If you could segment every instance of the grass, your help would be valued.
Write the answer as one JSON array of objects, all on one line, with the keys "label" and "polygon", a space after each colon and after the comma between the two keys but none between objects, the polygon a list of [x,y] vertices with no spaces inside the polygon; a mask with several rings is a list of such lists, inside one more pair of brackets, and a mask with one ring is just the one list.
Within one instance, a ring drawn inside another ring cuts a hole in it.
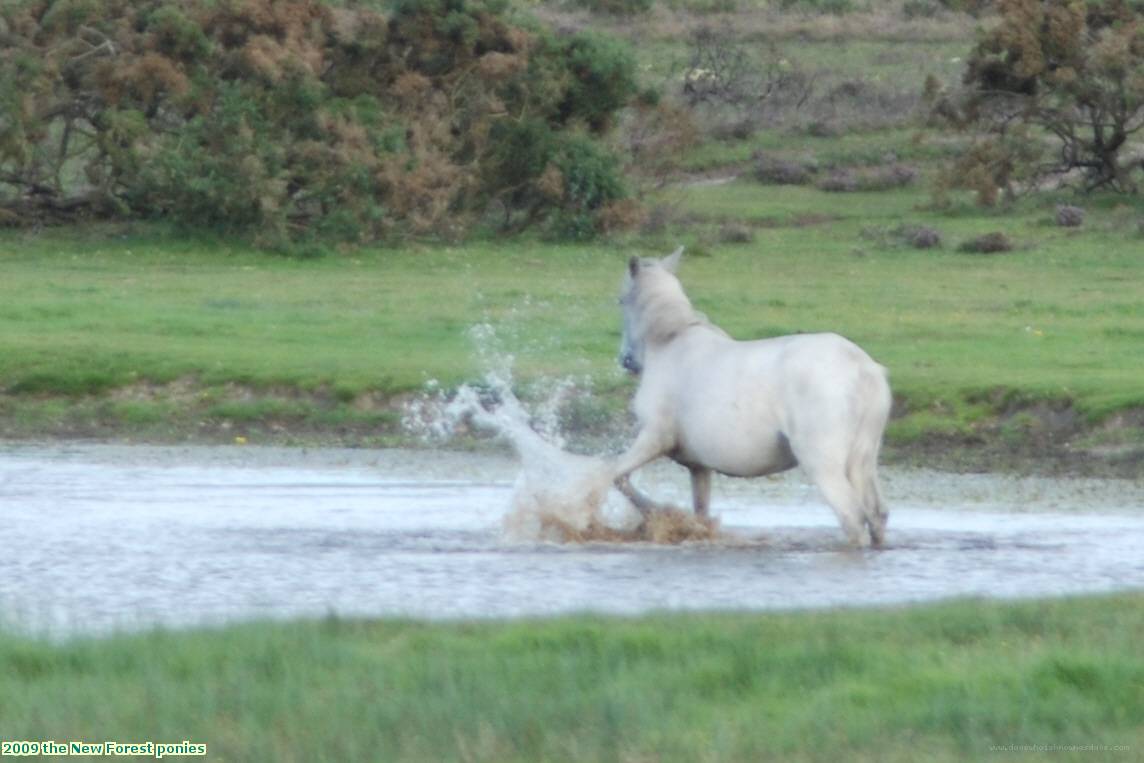
[{"label": "grass", "polygon": [[[468,327],[484,320],[542,321],[535,334],[567,319],[551,301],[579,302],[591,285],[576,276],[576,263],[588,256],[582,248],[549,248],[539,260],[530,244],[361,252],[351,257],[305,260],[269,257],[257,251],[146,237],[113,242],[64,233],[33,237],[6,237],[1,255],[7,276],[0,288],[0,319],[5,327],[0,376],[11,393],[94,393],[140,380],[163,383],[191,374],[208,384],[239,383],[267,389],[277,385],[307,389],[330,385],[341,398],[351,399],[362,390],[378,388],[392,393],[415,389],[432,377],[452,383],[473,375]],[[534,285],[521,278],[522,271],[540,276]],[[554,352],[566,346],[556,338]]]},{"label": "grass", "polygon": [[[628,620],[585,616],[543,621],[434,624],[398,621],[257,623],[204,631],[146,633],[52,644],[0,634],[0,724],[6,739],[182,741],[205,742],[212,760],[547,761],[958,760],[992,757],[997,746],[1030,746],[1030,751],[1003,753],[1006,760],[1043,759],[1031,746],[1102,745],[1096,760],[1131,760],[1144,743],[1144,667],[1137,641],[1144,624],[1144,598],[1137,594],[1008,604],[966,601],[905,609],[774,614],[659,615]],[[1092,752],[1063,751],[1053,759],[1094,759]]]},{"label": "grass", "polygon": [[[183,408],[195,419],[248,425],[267,419],[311,429],[395,425],[396,416],[361,401],[393,399],[435,378],[447,387],[481,376],[481,359],[469,328],[484,322],[496,328],[500,351],[514,355],[522,383],[570,375],[590,379],[605,410],[616,413],[631,389],[614,362],[620,332],[614,294],[628,254],[662,254],[677,238],[694,246],[681,275],[698,308],[739,338],[831,329],[855,339],[891,370],[893,387],[907,414],[890,431],[905,442],[928,433],[967,432],[991,414],[1040,402],[1073,406],[1093,423],[1119,411],[1144,406],[1144,393],[1132,362],[1144,331],[1144,300],[1133,208],[1094,204],[1080,233],[1051,225],[1052,203],[1029,203],[1005,215],[960,208],[951,213],[919,208],[916,189],[837,195],[806,187],[773,187],[742,180],[730,184],[690,188],[674,200],[697,223],[675,236],[591,245],[556,245],[527,240],[369,250],[317,259],[280,258],[216,241],[197,241],[148,230],[125,237],[97,229],[0,236],[0,387],[0,412],[10,433],[41,427],[59,410],[44,402],[61,398],[86,403],[88,419],[152,430]],[[999,229],[1018,242],[1018,252],[989,257],[957,253],[958,240]],[[942,250],[912,250],[886,233],[906,222],[936,227],[947,243]],[[756,229],[750,245],[711,243],[706,225],[738,220]]]}]

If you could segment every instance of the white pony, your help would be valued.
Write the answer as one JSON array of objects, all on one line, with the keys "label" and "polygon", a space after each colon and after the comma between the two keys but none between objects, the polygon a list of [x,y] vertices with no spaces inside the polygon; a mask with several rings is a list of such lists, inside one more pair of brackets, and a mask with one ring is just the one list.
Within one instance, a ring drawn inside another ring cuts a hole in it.
[{"label": "white pony", "polygon": [[708,514],[712,471],[736,477],[758,477],[801,466],[833,509],[851,545],[882,545],[887,517],[876,475],[879,448],[892,403],[885,369],[849,340],[832,333],[791,335],[753,341],[735,341],[694,309],[674,274],[683,252],[682,246],[664,260],[630,259],[621,298],[624,326],[619,363],[640,379],[633,406],[640,428],[634,444],[612,463],[617,487],[644,513],[661,507],[632,487],[628,478],[633,471],[664,455],[689,468],[695,514]]}]

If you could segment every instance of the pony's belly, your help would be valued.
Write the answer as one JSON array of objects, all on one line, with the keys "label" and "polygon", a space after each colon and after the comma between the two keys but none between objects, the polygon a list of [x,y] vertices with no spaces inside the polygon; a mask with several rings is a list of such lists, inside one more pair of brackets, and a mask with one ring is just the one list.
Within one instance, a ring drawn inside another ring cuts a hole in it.
[{"label": "pony's belly", "polygon": [[733,436],[688,438],[681,443],[671,458],[689,467],[706,467],[728,476],[739,477],[757,477],[784,471],[797,465],[797,460],[792,454],[787,438],[777,431],[772,436],[746,438]]}]

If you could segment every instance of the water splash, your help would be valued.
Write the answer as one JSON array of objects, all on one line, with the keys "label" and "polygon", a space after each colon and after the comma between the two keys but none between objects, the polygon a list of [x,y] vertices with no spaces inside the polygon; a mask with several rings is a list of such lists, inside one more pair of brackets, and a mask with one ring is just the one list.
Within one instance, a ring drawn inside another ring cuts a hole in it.
[{"label": "water splash", "polygon": [[493,327],[482,323],[471,330],[481,364],[487,369],[482,386],[463,385],[450,397],[437,383],[429,383],[425,394],[408,404],[404,421],[407,430],[431,442],[443,442],[468,425],[506,439],[520,459],[521,469],[514,485],[511,505],[503,523],[507,538],[518,541],[586,542],[591,541],[647,541],[666,543],[714,539],[717,534],[717,524],[681,510],[667,509],[645,517],[613,486],[611,459],[572,453],[564,450],[565,438],[559,423],[561,406],[584,385],[571,378],[554,381],[531,415],[512,390],[512,355],[504,351]]},{"label": "water splash", "polygon": [[587,540],[609,529],[620,534],[635,531],[643,517],[613,488],[610,465],[606,459],[569,453],[547,440],[530,425],[530,416],[509,388],[498,385],[495,389],[499,402],[491,409],[485,407],[476,391],[470,387],[462,387],[452,402],[453,410],[464,410],[475,425],[505,438],[521,460],[521,470],[514,485],[511,508],[505,519],[505,530],[510,539],[564,541],[574,539]]}]

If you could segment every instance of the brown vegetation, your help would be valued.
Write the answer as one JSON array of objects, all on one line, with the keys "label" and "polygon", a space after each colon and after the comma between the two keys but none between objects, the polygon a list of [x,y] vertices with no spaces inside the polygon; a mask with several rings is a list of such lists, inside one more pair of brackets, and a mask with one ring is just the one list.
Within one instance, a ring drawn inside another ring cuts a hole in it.
[{"label": "brown vegetation", "polygon": [[[512,225],[570,216],[578,231],[590,230],[597,211],[625,195],[612,161],[598,139],[635,90],[631,56],[610,41],[588,34],[559,39],[542,30],[517,25],[486,0],[409,0],[387,16],[360,6],[335,8],[317,0],[144,1],[24,0],[0,8],[0,206],[16,219],[88,214],[171,217],[193,224],[254,231],[273,241],[316,232],[350,240],[372,240],[396,233],[450,235],[473,224],[489,204],[498,204]],[[535,193],[558,177],[565,183],[560,192]]]},{"label": "brown vegetation", "polygon": [[[982,205],[995,203],[999,189],[1011,197],[1018,181],[1024,187],[1035,187],[1043,176],[1082,171],[1085,189],[1136,190],[1138,171],[1144,168],[1137,160],[1125,164],[1123,156],[1130,140],[1144,129],[1144,21],[1138,8],[1125,0],[999,0],[1000,22],[983,32],[967,62],[962,93],[940,94],[931,82],[927,88],[935,114],[947,121],[982,134],[982,138],[946,177],[947,186],[974,188]],[[1051,142],[1043,145],[1040,134],[1048,135]]]}]

